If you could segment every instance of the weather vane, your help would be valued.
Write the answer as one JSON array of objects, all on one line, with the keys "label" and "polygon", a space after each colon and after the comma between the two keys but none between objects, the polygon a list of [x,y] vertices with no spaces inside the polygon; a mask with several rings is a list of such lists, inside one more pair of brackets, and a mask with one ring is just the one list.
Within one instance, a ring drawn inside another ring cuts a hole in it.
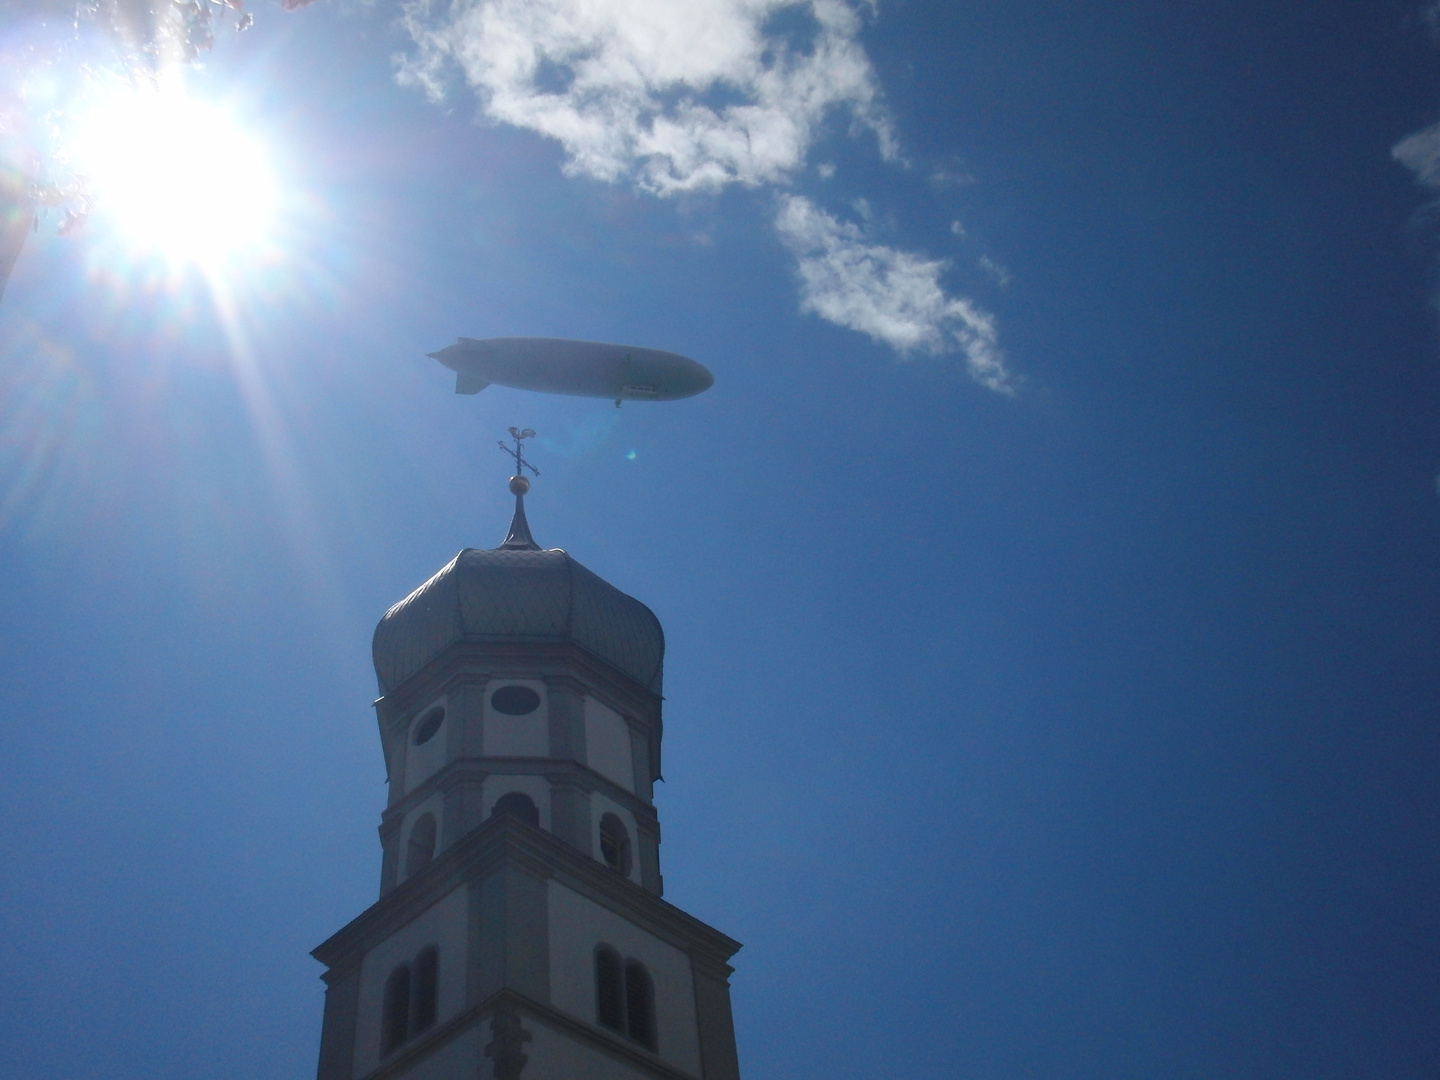
[{"label": "weather vane", "polygon": [[524,470],[529,469],[533,475],[538,477],[540,473],[529,461],[525,460],[523,450],[523,440],[534,437],[537,433],[532,429],[526,428],[522,430],[512,426],[508,430],[514,441],[514,448],[507,446],[504,440],[499,440],[498,445],[504,452],[515,460],[516,466],[516,477],[523,479]]},{"label": "weather vane", "polygon": [[523,473],[527,469],[538,478],[540,472],[524,458],[523,440],[534,437],[536,433],[533,429],[509,427],[509,432],[514,441],[513,449],[502,440],[498,444],[503,451],[514,459],[516,472],[509,480],[509,489],[516,498],[515,512],[509,531],[500,549],[511,550],[540,550],[531,535],[523,506],[523,496],[529,491],[530,483]]}]

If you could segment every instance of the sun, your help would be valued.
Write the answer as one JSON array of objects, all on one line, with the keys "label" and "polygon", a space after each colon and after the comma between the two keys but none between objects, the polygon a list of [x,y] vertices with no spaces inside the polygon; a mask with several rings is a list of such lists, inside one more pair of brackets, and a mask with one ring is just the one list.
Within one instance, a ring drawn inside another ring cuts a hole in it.
[{"label": "sun", "polygon": [[83,176],[93,204],[92,219],[103,219],[136,255],[157,255],[174,264],[195,264],[213,270],[263,246],[272,233],[277,201],[277,183],[263,144],[248,132],[221,105],[194,99],[180,87],[128,89],[109,94],[91,110],[74,145],[74,171]]}]

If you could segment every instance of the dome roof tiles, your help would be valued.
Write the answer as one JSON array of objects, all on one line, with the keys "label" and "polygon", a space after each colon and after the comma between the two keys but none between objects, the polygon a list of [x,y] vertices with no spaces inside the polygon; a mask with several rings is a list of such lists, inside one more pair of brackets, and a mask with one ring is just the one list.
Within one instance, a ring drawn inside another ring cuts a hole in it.
[{"label": "dome roof tiles", "polygon": [[664,642],[661,624],[648,607],[598,577],[563,551],[504,547],[497,549],[465,549],[433,577],[386,613],[374,632],[373,656],[381,693],[387,695],[454,643],[465,641],[570,641],[658,695],[661,689]]}]

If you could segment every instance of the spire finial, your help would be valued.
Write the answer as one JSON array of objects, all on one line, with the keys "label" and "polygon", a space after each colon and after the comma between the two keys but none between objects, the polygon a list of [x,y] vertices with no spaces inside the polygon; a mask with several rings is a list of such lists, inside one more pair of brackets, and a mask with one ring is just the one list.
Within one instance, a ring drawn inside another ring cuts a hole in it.
[{"label": "spire finial", "polygon": [[537,478],[540,472],[524,458],[522,440],[536,436],[535,430],[527,428],[520,430],[512,426],[508,430],[514,441],[513,449],[502,440],[498,444],[503,451],[515,459],[517,473],[509,479],[509,488],[516,498],[515,510],[508,533],[499,548],[513,550],[541,550],[531,535],[524,509],[523,499],[530,487],[530,481],[524,475],[524,470],[528,468]]}]

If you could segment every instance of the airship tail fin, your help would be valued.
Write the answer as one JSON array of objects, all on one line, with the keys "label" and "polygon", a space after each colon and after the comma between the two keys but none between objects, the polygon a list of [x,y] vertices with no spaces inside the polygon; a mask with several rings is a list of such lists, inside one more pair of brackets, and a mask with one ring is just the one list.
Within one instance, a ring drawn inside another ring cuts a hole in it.
[{"label": "airship tail fin", "polygon": [[491,384],[468,372],[457,372],[455,393],[469,395],[477,394]]}]

